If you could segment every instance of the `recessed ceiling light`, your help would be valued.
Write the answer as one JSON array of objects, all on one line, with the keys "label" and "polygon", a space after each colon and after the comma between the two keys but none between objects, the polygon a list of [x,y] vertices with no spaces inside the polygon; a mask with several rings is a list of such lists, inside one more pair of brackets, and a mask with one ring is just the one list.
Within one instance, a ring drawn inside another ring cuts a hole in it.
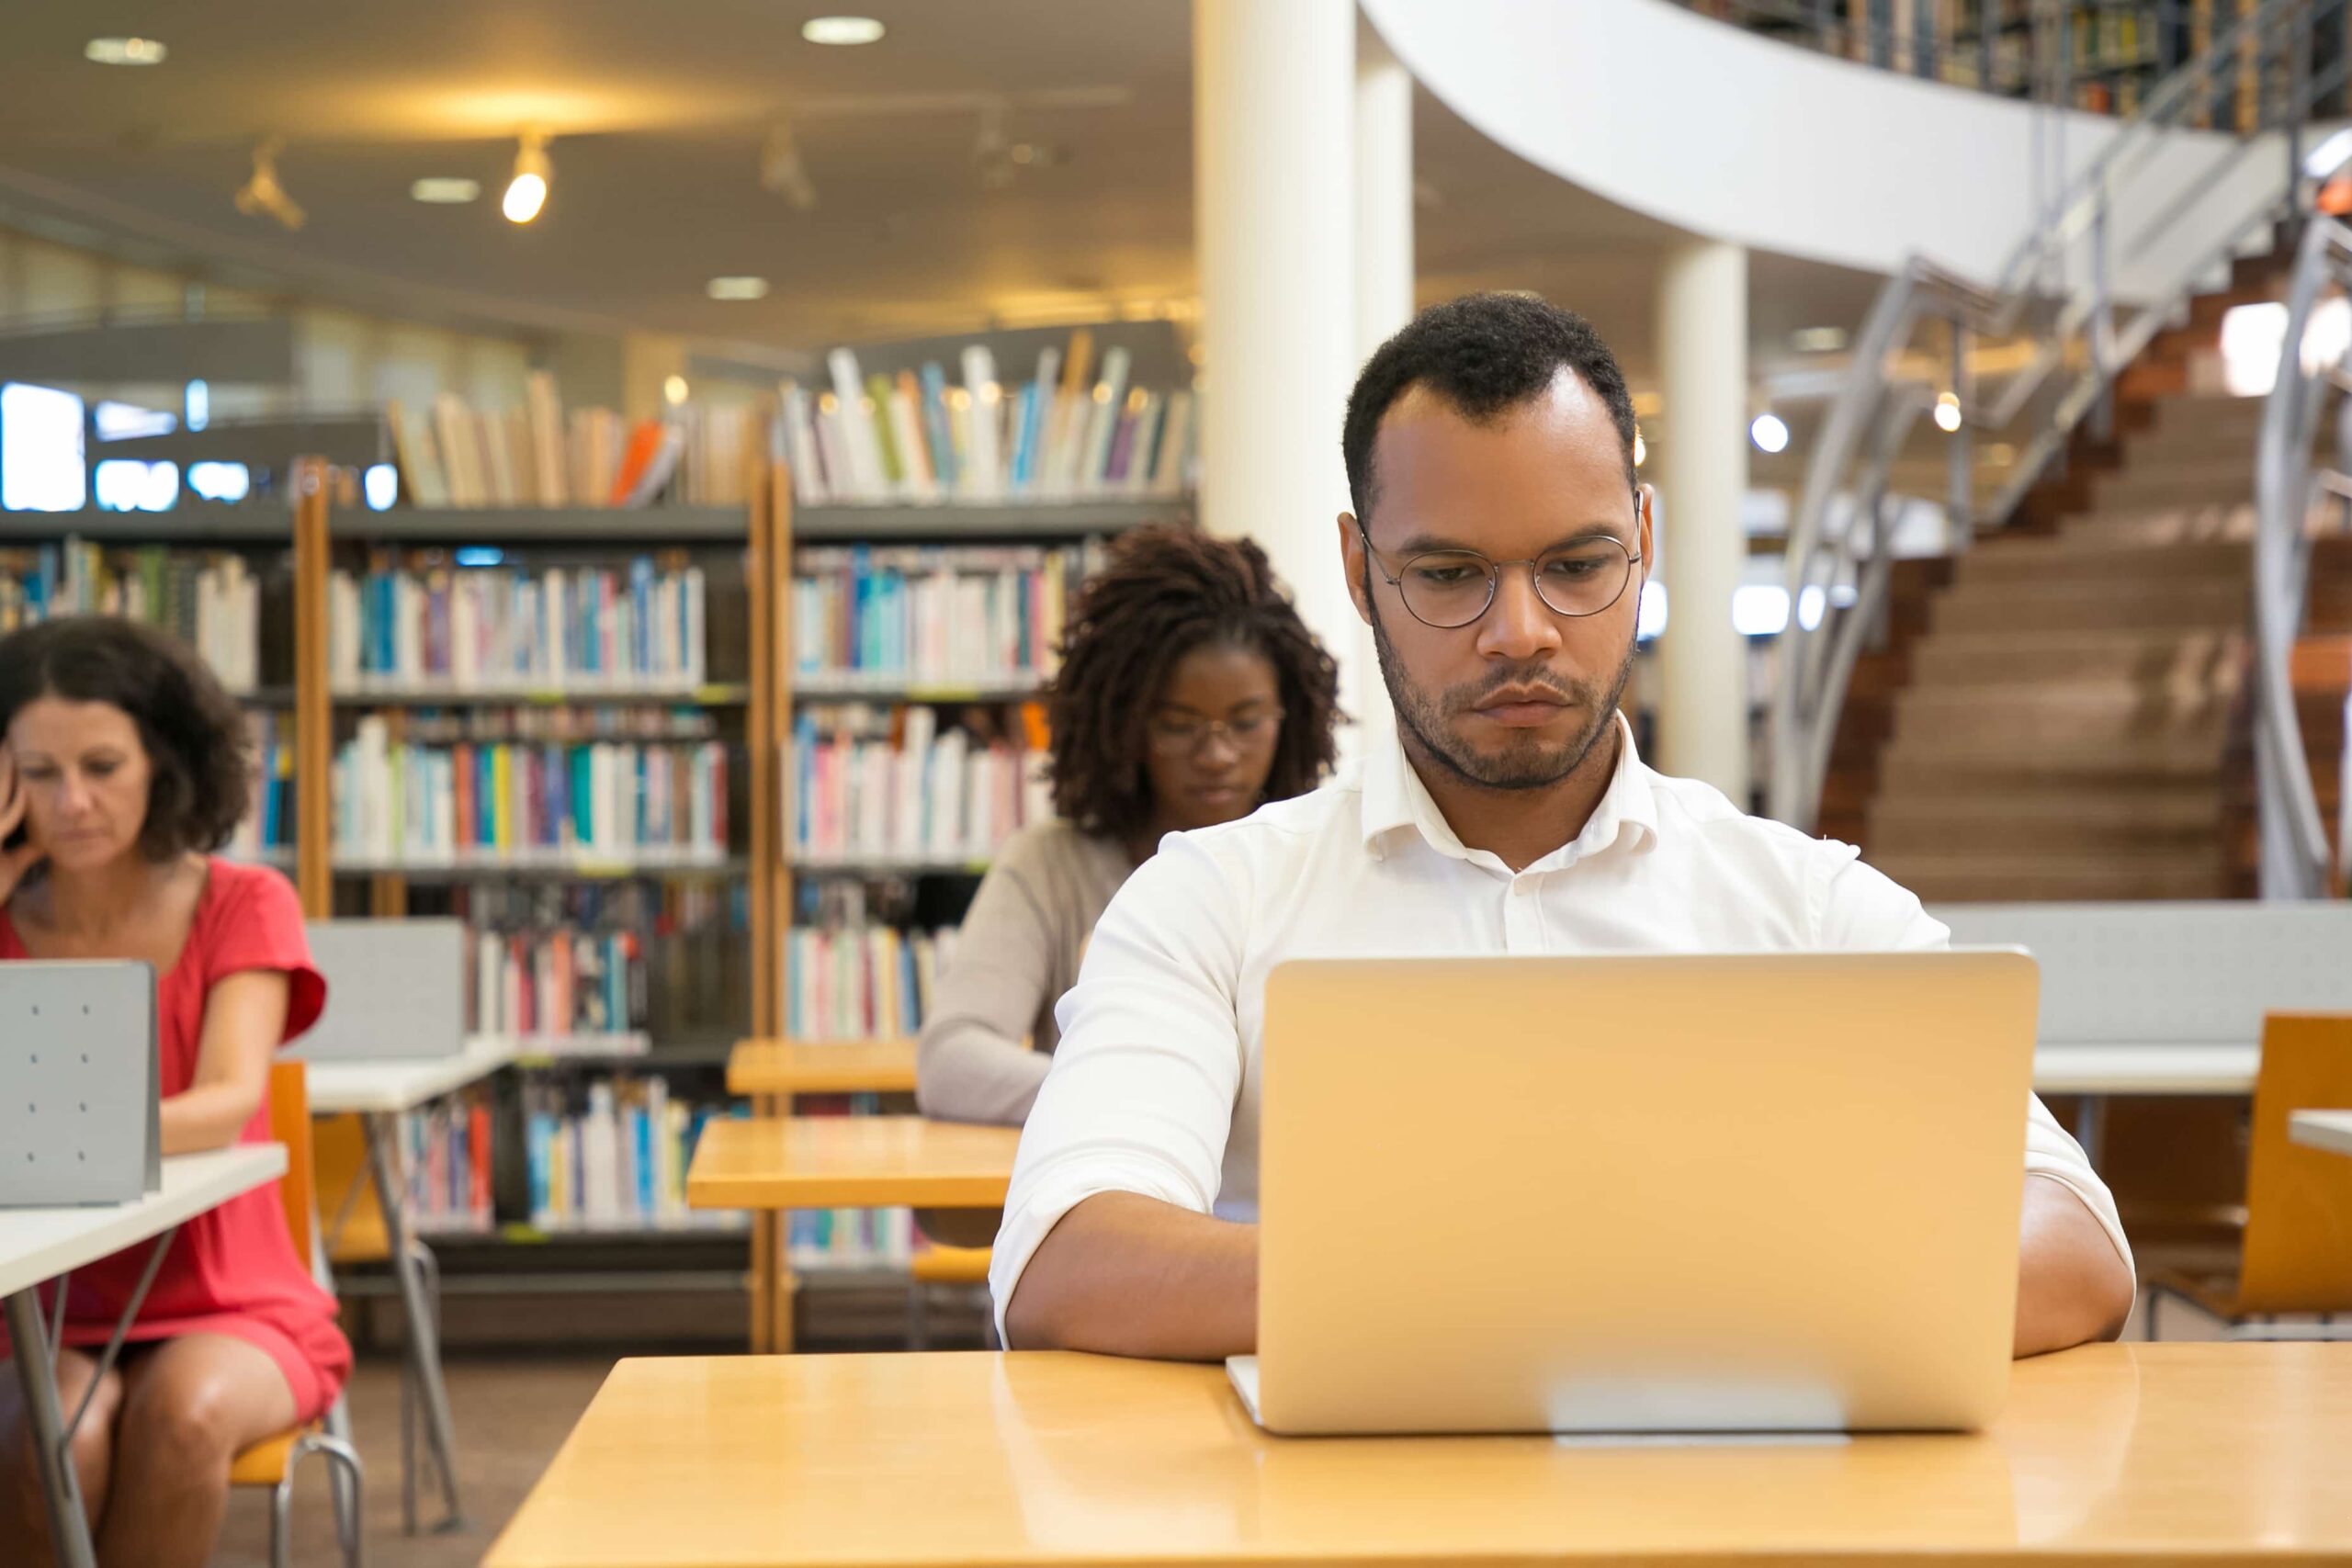
[{"label": "recessed ceiling light", "polygon": [[666,402],[673,406],[683,405],[687,400],[690,393],[689,384],[682,375],[671,374],[665,378],[663,384],[663,395]]},{"label": "recessed ceiling light", "polygon": [[707,294],[714,300],[755,300],[764,298],[769,292],[769,281],[763,277],[745,276],[723,276],[711,278],[707,285]]},{"label": "recessed ceiling light", "polygon": [[1785,423],[1773,413],[1767,412],[1758,415],[1750,425],[1751,439],[1758,449],[1768,454],[1779,454],[1788,446],[1790,434]]},{"label": "recessed ceiling light", "polygon": [[85,58],[96,62],[113,65],[150,66],[162,63],[167,57],[167,47],[158,40],[140,38],[96,38],[85,44]]},{"label": "recessed ceiling light", "polygon": [[1798,330],[1792,333],[1791,344],[1797,351],[1807,353],[1833,353],[1843,349],[1849,341],[1847,331],[1838,326],[1819,326]]},{"label": "recessed ceiling light", "polygon": [[850,16],[830,16],[812,18],[803,24],[802,36],[808,42],[823,45],[850,46],[869,44],[881,39],[886,31],[884,24],[876,18]]},{"label": "recessed ceiling light", "polygon": [[481,184],[474,179],[459,177],[424,177],[414,181],[410,188],[413,198],[420,202],[434,204],[469,204],[480,197]]}]

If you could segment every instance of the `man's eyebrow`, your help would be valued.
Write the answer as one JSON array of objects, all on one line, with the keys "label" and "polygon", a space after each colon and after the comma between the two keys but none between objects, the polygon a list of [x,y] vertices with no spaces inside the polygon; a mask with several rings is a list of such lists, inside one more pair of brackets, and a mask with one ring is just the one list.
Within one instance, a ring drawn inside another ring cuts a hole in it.
[{"label": "man's eyebrow", "polygon": [[[1401,557],[1445,551],[1459,551],[1484,554],[1478,547],[1444,536],[1428,532],[1418,532],[1384,552]],[[1603,538],[1622,544],[1626,542],[1617,524],[1594,523],[1557,537],[1543,547],[1539,554]]]}]

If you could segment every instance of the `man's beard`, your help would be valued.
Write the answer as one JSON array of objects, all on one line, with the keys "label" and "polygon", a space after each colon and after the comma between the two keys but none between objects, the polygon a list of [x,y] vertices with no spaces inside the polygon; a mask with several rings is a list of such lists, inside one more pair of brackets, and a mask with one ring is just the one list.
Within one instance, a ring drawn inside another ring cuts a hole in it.
[{"label": "man's beard", "polygon": [[[1432,696],[1412,682],[1386,636],[1376,606],[1371,619],[1379,666],[1399,722],[1424,753],[1464,783],[1498,791],[1534,790],[1554,785],[1576,772],[1610,730],[1633,667],[1635,647],[1632,639],[1603,700],[1596,683],[1565,682],[1543,666],[1500,668],[1481,679]],[[1455,740],[1449,720],[1452,715],[1469,712],[1486,695],[1512,684],[1541,687],[1579,706],[1588,716],[1581,729],[1563,742],[1547,742],[1532,732],[1520,732],[1499,753],[1480,753]]]}]

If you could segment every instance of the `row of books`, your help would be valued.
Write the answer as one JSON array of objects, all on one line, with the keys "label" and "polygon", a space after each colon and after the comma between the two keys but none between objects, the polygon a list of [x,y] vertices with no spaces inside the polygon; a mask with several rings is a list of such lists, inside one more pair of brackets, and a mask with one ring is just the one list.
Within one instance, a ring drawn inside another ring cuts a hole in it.
[{"label": "row of books", "polygon": [[792,466],[797,500],[806,504],[1179,495],[1186,487],[1193,439],[1193,398],[1189,390],[1153,390],[1129,386],[1130,355],[1114,346],[1093,366],[1091,333],[1080,328],[1066,350],[1048,346],[1039,356],[1033,379],[1013,388],[1001,383],[990,349],[976,344],[961,353],[961,384],[951,385],[938,362],[889,378],[863,373],[854,350],[835,349],[827,359],[831,389],[811,390],[789,379],[781,386],[781,448]]},{"label": "row of books", "polygon": [[57,616],[85,614],[117,615],[163,627],[195,648],[231,692],[248,692],[260,684],[262,587],[245,557],[224,551],[198,551],[158,546],[112,549],[70,536],[58,543],[0,553],[0,634]]},{"label": "row of books", "polygon": [[474,961],[469,1013],[473,1032],[531,1041],[642,1038],[648,1009],[644,943],[636,931],[560,930],[507,932],[476,931],[473,942]]},{"label": "row of books", "polygon": [[482,704],[450,707],[422,705],[407,710],[402,738],[412,741],[557,743],[606,741],[682,741],[713,739],[720,733],[718,720],[711,709],[684,704],[606,703],[573,705],[532,703],[516,705]]},{"label": "row of books", "polygon": [[1056,667],[1070,596],[1090,561],[1086,548],[928,547],[888,548],[806,548],[797,554],[790,615],[795,668],[798,676],[849,680],[860,677],[930,685],[999,683],[1048,677]]},{"label": "row of books", "polygon": [[913,1038],[929,1020],[940,974],[954,956],[956,932],[953,927],[927,932],[875,924],[840,927],[795,927],[786,931],[785,961],[785,1031],[792,1039],[854,1040]]},{"label": "row of books", "polygon": [[385,412],[401,477],[401,494],[419,508],[517,506],[640,507],[667,493],[695,504],[739,505],[747,500],[747,463],[765,443],[765,414],[758,405],[679,407],[666,418],[629,422],[609,408],[563,409],[550,373],[537,370],[528,378],[524,407],[480,411],[458,393],[440,393],[428,412],[390,402]]},{"label": "row of books", "polygon": [[729,1108],[674,1099],[664,1078],[619,1076],[581,1082],[551,1077],[525,1087],[525,1132],[530,1218],[542,1230],[637,1230],[648,1228],[731,1228],[741,1224],[741,1215],[690,1211],[684,1200],[686,1170],[702,1130],[712,1118],[730,1114]]},{"label": "row of books", "polygon": [[960,862],[987,859],[1017,828],[1050,815],[1050,792],[1042,765],[1047,746],[1042,707],[1033,702],[1000,717],[993,709],[968,708],[962,722],[943,724],[938,709],[921,704],[885,708],[861,704],[806,706],[797,717],[788,768],[785,836],[797,859],[820,864],[825,859]]},{"label": "row of books", "polygon": [[329,678],[338,690],[360,693],[388,687],[446,685],[456,691],[529,685],[558,688],[701,684],[705,674],[707,585],[701,567],[659,567],[650,557],[638,556],[625,568],[401,568],[381,556],[363,576],[337,570],[329,580]]},{"label": "row of books", "polygon": [[406,1209],[418,1229],[430,1233],[488,1233],[495,1224],[494,1177],[496,1154],[492,1110],[486,1090],[478,1089],[447,1097],[402,1115],[399,1122],[407,1175]]},{"label": "row of books", "polygon": [[247,860],[266,860],[270,851],[287,849],[294,843],[295,750],[290,734],[282,731],[278,714],[258,709],[247,712],[246,723],[254,770],[253,804],[232,836],[226,851],[232,857]]},{"label": "row of books", "polygon": [[718,862],[728,846],[728,761],[724,743],[652,744],[598,742],[584,744],[458,743],[453,746],[395,742],[383,715],[364,716],[334,761],[333,842],[337,855],[390,863],[454,863],[491,857],[518,861],[594,859]]},{"label": "row of books", "polygon": [[[515,1032],[509,1021],[526,1015],[533,1023],[571,1017],[568,1038],[531,1030],[530,1050],[561,1055],[566,1049],[630,1051],[641,1044],[731,1041],[750,1032],[749,886],[742,881],[683,880],[647,875],[606,880],[512,879],[411,888],[411,902],[465,921],[477,955],[486,942],[501,947],[500,982],[514,972],[533,986],[530,1013],[514,994],[484,984],[478,963],[469,986],[469,1015],[478,1032]],[[567,1015],[553,956],[584,937],[601,944],[593,959],[603,966],[592,997],[582,997],[582,975],[591,966],[571,948],[571,1003]],[[513,953],[518,941],[531,955],[527,966]]]}]

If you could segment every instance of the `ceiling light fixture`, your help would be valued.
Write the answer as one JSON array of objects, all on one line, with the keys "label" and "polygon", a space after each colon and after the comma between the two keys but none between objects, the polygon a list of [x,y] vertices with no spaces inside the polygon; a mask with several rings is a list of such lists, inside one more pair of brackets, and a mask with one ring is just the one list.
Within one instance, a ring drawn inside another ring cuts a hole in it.
[{"label": "ceiling light fixture", "polygon": [[683,405],[688,399],[690,391],[689,384],[682,375],[673,374],[665,378],[662,389],[665,401],[672,406]]},{"label": "ceiling light fixture", "polygon": [[1791,345],[1801,353],[1835,353],[1846,348],[1849,337],[1845,329],[1836,326],[1816,326],[1798,330],[1791,334]]},{"label": "ceiling light fixture", "polygon": [[551,170],[546,151],[547,136],[543,131],[526,130],[521,134],[513,176],[503,197],[502,211],[510,221],[519,225],[530,223],[540,213],[548,195]]},{"label": "ceiling light fixture", "polygon": [[801,33],[804,39],[814,44],[836,46],[857,46],[874,43],[884,37],[887,30],[883,23],[875,18],[852,16],[827,16],[811,18],[803,24]]},{"label": "ceiling light fixture", "polygon": [[714,300],[739,301],[757,300],[765,297],[771,288],[765,277],[747,276],[722,276],[710,278],[707,286],[707,295]]},{"label": "ceiling light fixture", "polygon": [[1750,427],[1751,439],[1759,451],[1775,456],[1785,450],[1789,443],[1789,430],[1784,422],[1776,414],[1767,412],[1757,415]]},{"label": "ceiling light fixture", "polygon": [[1947,433],[1955,433],[1962,427],[1963,417],[1960,400],[1956,393],[1948,390],[1939,395],[1933,417],[1937,426]]},{"label": "ceiling light fixture", "polygon": [[481,188],[479,181],[461,177],[433,176],[420,178],[412,183],[411,191],[413,199],[426,204],[469,204],[479,197]]},{"label": "ceiling light fixture", "polygon": [[276,171],[275,159],[283,147],[282,138],[271,137],[257,144],[253,154],[253,171],[247,182],[233,194],[235,209],[247,216],[269,216],[289,231],[301,229],[306,221],[305,209],[287,193]]},{"label": "ceiling light fixture", "polygon": [[167,58],[168,50],[162,42],[149,39],[109,37],[90,39],[85,49],[85,59],[101,64],[129,66],[151,66],[160,64]]}]

